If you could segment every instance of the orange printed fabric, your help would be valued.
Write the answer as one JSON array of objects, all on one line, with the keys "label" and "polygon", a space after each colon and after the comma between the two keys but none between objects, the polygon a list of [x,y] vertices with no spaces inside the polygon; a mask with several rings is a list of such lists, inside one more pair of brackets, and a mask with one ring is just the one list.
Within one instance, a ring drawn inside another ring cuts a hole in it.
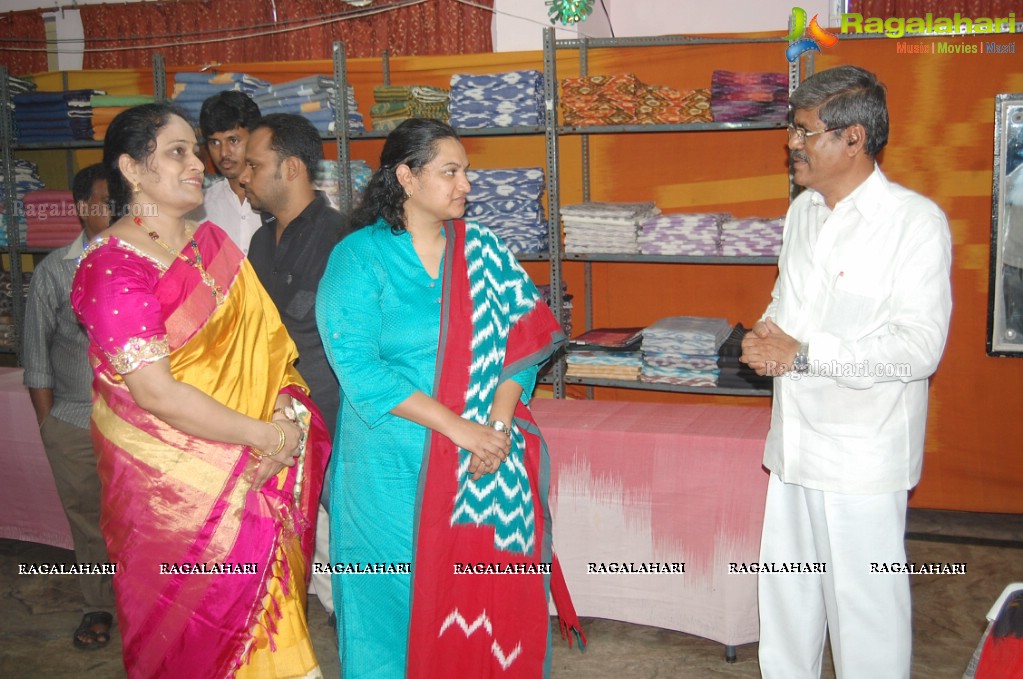
[{"label": "orange printed fabric", "polygon": [[680,91],[666,86],[645,84],[632,73],[613,75],[597,75],[563,79],[562,84],[561,108],[565,125],[582,126],[649,124],[678,124],[712,122],[709,90],[701,89]]}]

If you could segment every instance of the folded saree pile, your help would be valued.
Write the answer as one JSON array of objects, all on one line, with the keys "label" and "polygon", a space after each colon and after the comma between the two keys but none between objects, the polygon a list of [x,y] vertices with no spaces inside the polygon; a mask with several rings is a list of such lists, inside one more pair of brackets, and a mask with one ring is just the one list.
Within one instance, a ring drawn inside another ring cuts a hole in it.
[{"label": "folded saree pile", "polygon": [[193,123],[197,123],[203,102],[208,98],[223,91],[234,90],[243,92],[253,98],[266,91],[271,83],[247,74],[228,72],[221,73],[205,72],[177,72],[175,76],[175,82],[172,101],[186,112]]},{"label": "folded saree pile", "polygon": [[466,173],[471,186],[464,218],[486,226],[492,230],[513,253],[533,253],[546,251],[548,244],[548,227],[541,198],[545,188],[544,170],[539,167],[472,170]]},{"label": "folded saree pile", "polygon": [[30,78],[21,78],[8,74],[7,79],[8,92],[11,95],[21,94],[35,91],[37,87],[34,81]]},{"label": "folded saree pile", "polygon": [[711,100],[711,108],[714,122],[783,122],[787,119],[788,109],[788,79],[786,73],[752,72],[738,72],[715,70],[712,75]]},{"label": "folded saree pile", "polygon": [[617,351],[579,350],[570,348],[566,355],[567,367],[566,376],[628,380],[639,381],[642,365],[642,353],[638,351]]},{"label": "folded saree pile", "polygon": [[709,91],[705,89],[679,90],[666,86],[645,84],[632,73],[588,76],[562,79],[560,102],[564,124],[574,126],[657,124],[675,124],[712,122]]},{"label": "folded saree pile", "polygon": [[[312,122],[321,134],[328,134],[334,132],[336,97],[336,89],[332,78],[325,75],[312,75],[295,80],[271,85],[253,97],[263,115],[278,113],[289,113],[303,116]],[[349,129],[360,131],[365,129],[362,115],[358,111],[353,89],[350,85],[346,87],[346,102]]]},{"label": "folded saree pile", "polygon": [[[16,330],[13,319],[13,295],[16,288],[8,271],[0,271],[0,346],[7,347],[14,347],[16,340]],[[21,292],[23,299],[27,298],[32,273],[28,272],[22,272],[22,281]]]},{"label": "folded saree pile", "polygon": [[459,128],[474,128],[528,126],[536,126],[545,124],[543,109],[543,74],[536,70],[522,70],[493,74],[453,74],[450,81],[450,125]]},{"label": "folded saree pile", "polygon": [[719,348],[718,353],[718,365],[719,373],[717,381],[718,386],[724,388],[749,389],[770,389],[774,380],[770,377],[757,375],[749,366],[739,361],[742,352],[741,341],[748,330],[739,322]]},{"label": "folded saree pile", "polygon": [[672,213],[654,216],[641,224],[638,237],[639,253],[647,255],[706,256],[716,256],[720,254],[720,222],[729,215],[718,213]]},{"label": "folded saree pile", "polygon": [[[566,336],[571,336],[573,303],[572,304],[573,295],[566,293],[567,285],[562,284],[562,301],[560,318],[563,319],[562,327]],[[550,285],[538,285],[536,286],[541,298],[548,307],[552,308]],[[556,317],[559,314],[555,313]]]},{"label": "folded saree pile", "polygon": [[[325,194],[329,202],[335,209],[339,209],[340,203],[340,170],[338,161],[324,159],[319,162],[314,179],[314,187]],[[360,200],[372,173],[371,169],[365,161],[359,160],[353,160],[348,163],[352,186],[352,197],[353,205],[357,205]]]},{"label": "folded saree pile", "polygon": [[26,221],[26,245],[30,247],[59,247],[67,244],[81,233],[81,225],[75,210],[73,195],[71,191],[53,190],[38,190],[26,194],[24,200],[24,210]]},{"label": "folded saree pile", "polygon": [[370,108],[373,130],[390,131],[409,118],[429,118],[447,122],[449,115],[448,108],[450,99],[448,90],[436,87],[421,85],[381,85],[374,88],[374,105]]},{"label": "folded saree pile", "polygon": [[623,203],[599,202],[588,202],[579,204],[562,206],[561,211],[564,228],[566,253],[588,253],[635,254],[639,252],[638,233],[640,225],[657,215],[659,211],[653,202]]},{"label": "folded saree pile", "polygon": [[21,142],[93,140],[91,97],[98,91],[85,89],[60,92],[41,92],[37,91],[13,95],[15,137]]},{"label": "folded saree pile", "polygon": [[780,252],[784,225],[784,217],[772,219],[758,218],[732,218],[723,220],[720,226],[721,232],[720,240],[721,246],[721,255],[726,256],[778,256]]},{"label": "folded saree pile", "polygon": [[641,377],[642,381],[692,386],[716,386],[718,376],[718,349],[731,333],[732,328],[726,319],[682,316],[664,318],[644,330],[642,346],[643,361]]},{"label": "folded saree pile", "polygon": [[91,97],[93,138],[97,140],[103,140],[110,123],[119,113],[131,107],[154,102],[156,98],[150,95],[102,95],[98,94]]},{"label": "folded saree pile", "polygon": [[14,175],[12,179],[4,176],[2,167],[0,167],[0,222],[4,228],[0,228],[0,246],[7,246],[11,244],[8,239],[8,220],[12,217],[4,214],[7,191],[14,188],[17,210],[13,217],[16,225],[20,245],[26,245],[26,229],[27,225],[24,204],[24,198],[29,192],[41,190],[45,187],[39,176],[36,164],[30,161],[22,159],[13,159]]}]

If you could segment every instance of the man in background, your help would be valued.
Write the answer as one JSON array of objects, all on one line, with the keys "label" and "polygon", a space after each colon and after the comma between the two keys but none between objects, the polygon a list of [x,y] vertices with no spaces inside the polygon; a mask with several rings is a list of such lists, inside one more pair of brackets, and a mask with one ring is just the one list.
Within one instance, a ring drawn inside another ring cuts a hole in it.
[{"label": "man in background", "polygon": [[201,224],[206,219],[221,227],[246,255],[252,236],[261,226],[261,216],[253,210],[239,181],[239,177],[245,166],[246,147],[252,125],[261,117],[258,105],[246,94],[236,91],[223,91],[205,100],[200,111],[200,130],[211,161],[225,181],[216,182],[205,191],[203,204],[188,216]]},{"label": "man in background", "polygon": [[792,203],[787,214],[777,280],[766,313],[743,340],[743,360],[759,374],[775,375],[772,421],[765,448],[764,465],[771,471],[765,509],[760,558],[761,563],[803,563],[810,572],[759,573],[760,667],[764,679],[819,679],[826,634],[830,639],[836,674],[844,679],[910,679],[912,638],[909,574],[877,571],[877,564],[906,563],[905,528],[908,493],[921,479],[929,379],[936,369],[946,343],[951,307],[951,237],[945,214],[930,200],[887,180],[875,160],[889,138],[885,87],[871,73],[853,66],[841,66],[809,76],[791,95],[788,143],[795,183],[807,188]]},{"label": "man in background", "polygon": [[[288,331],[298,348],[299,359],[295,366],[310,387],[310,396],[322,413],[333,441],[340,400],[338,381],[326,358],[316,322],[315,308],[316,292],[330,254],[341,238],[345,222],[341,214],[330,206],[325,196],[314,188],[314,174],[323,155],[322,141],[316,128],[302,116],[282,113],[265,116],[251,128],[246,153],[246,167],[239,179],[252,206],[264,213],[264,225],[253,237],[249,252],[249,260],[277,308]],[[317,525],[315,563],[329,564],[329,519],[321,502]],[[314,568],[311,580],[317,595],[329,615],[334,611],[329,573],[316,573]],[[329,473],[321,497],[329,498]]]},{"label": "man in background", "polygon": [[[83,169],[74,177],[72,191],[75,208],[84,230],[73,242],[50,253],[35,268],[27,298],[24,331],[24,378],[37,418],[45,450],[71,531],[77,563],[104,564],[109,560],[100,527],[101,486],[90,431],[93,375],[88,356],[89,340],[71,308],[70,291],[78,259],[87,243],[110,225],[107,183],[102,165],[96,164]],[[79,575],[85,614],[73,637],[73,646],[92,651],[108,645],[115,607],[111,575],[89,575]]]}]

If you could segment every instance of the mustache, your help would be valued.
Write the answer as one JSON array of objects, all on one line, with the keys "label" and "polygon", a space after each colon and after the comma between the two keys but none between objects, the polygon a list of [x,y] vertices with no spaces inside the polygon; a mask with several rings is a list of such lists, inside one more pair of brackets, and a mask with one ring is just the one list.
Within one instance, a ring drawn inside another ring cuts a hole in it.
[{"label": "mustache", "polygon": [[790,155],[790,160],[795,161],[808,162],[808,158],[803,152],[799,151],[793,151]]}]

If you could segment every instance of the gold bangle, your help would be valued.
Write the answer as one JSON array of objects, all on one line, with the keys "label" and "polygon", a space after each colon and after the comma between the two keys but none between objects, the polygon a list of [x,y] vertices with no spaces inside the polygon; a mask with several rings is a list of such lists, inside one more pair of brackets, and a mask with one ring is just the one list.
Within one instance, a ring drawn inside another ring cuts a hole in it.
[{"label": "gold bangle", "polygon": [[286,434],[282,426],[278,422],[272,421],[268,423],[277,430],[279,437],[278,443],[274,450],[264,455],[271,457],[279,453],[283,450],[286,443]]}]

